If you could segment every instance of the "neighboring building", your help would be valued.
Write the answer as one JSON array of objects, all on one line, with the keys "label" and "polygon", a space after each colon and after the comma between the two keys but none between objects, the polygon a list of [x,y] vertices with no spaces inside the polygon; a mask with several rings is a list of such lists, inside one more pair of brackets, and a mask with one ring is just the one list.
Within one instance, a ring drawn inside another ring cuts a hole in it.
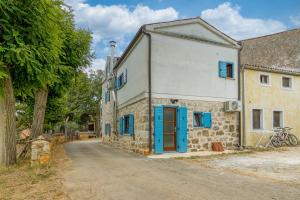
[{"label": "neighboring building", "polygon": [[291,127],[295,130],[291,131],[300,139],[300,116],[299,118],[300,109],[300,29],[296,29],[271,35],[250,39],[242,41],[242,48],[240,58],[242,67],[241,82],[242,96],[244,96],[243,105],[244,114],[243,125],[243,146],[255,146],[261,137],[265,135],[263,143],[264,144],[275,127]]},{"label": "neighboring building", "polygon": [[[156,154],[168,151],[174,151],[183,152],[210,149],[212,142],[222,142],[227,149],[237,147],[239,143],[239,112],[224,112],[224,102],[230,101],[237,102],[239,98],[238,85],[238,52],[240,47],[237,42],[199,18],[143,25],[140,29],[123,54],[118,60],[112,72],[111,64],[115,57],[113,52],[106,65],[107,78],[103,85],[102,120],[102,132],[104,140],[115,144],[123,148],[138,152],[149,153],[153,150]],[[115,87],[110,86],[115,82]]]}]

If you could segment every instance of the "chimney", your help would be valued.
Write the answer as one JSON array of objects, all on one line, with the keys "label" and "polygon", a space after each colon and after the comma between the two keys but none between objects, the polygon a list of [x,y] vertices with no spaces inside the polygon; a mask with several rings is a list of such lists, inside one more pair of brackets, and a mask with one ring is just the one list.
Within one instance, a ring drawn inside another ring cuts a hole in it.
[{"label": "chimney", "polygon": [[115,53],[116,42],[114,41],[110,41],[109,44],[110,44],[110,48],[111,52],[110,55],[110,69],[109,73],[112,73],[114,65],[114,61]]}]

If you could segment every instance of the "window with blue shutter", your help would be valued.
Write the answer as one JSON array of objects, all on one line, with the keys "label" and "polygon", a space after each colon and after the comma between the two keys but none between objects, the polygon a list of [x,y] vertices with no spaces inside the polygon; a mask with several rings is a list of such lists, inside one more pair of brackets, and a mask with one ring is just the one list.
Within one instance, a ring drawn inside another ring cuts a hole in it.
[{"label": "window with blue shutter", "polygon": [[124,84],[128,83],[127,82],[127,69],[126,67],[124,74]]},{"label": "window with blue shutter", "polygon": [[119,135],[123,135],[123,126],[122,128],[123,124],[123,117],[120,117],[119,120]]},{"label": "window with blue shutter", "polygon": [[183,153],[187,152],[187,108],[185,107],[179,107],[177,110],[177,133],[176,137],[177,151]]},{"label": "window with blue shutter", "polygon": [[203,115],[203,122],[204,128],[211,128],[212,121],[211,117],[211,113],[209,112],[204,112]]},{"label": "window with blue shutter", "polygon": [[203,127],[203,112],[194,112],[193,115],[193,127]]},{"label": "window with blue shutter", "polygon": [[154,151],[156,154],[160,154],[163,153],[163,106],[155,106],[154,109]]},{"label": "window with blue shutter", "polygon": [[234,79],[234,63],[232,62],[219,61],[219,77],[224,78]]},{"label": "window with blue shutter", "polygon": [[131,114],[129,116],[129,128],[128,133],[131,135],[135,134],[134,133],[134,116],[135,115]]}]

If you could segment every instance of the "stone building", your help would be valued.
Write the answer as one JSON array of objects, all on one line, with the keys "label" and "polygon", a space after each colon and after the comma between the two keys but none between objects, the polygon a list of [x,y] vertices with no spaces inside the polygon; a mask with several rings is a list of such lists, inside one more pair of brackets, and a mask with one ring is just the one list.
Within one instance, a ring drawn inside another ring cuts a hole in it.
[{"label": "stone building", "polygon": [[239,137],[240,133],[239,122],[239,92],[238,88],[239,72],[238,54],[240,47],[239,43],[199,18],[188,19],[166,22],[143,25],[139,30],[121,57],[117,59],[114,58],[114,42],[112,46],[112,55],[108,58],[106,67],[107,77],[103,85],[102,120],[102,132],[104,141],[111,143],[125,149],[146,154],[153,153],[163,153],[169,151],[187,152],[211,149],[212,142],[221,142],[225,148],[230,149],[239,146],[240,142]]}]

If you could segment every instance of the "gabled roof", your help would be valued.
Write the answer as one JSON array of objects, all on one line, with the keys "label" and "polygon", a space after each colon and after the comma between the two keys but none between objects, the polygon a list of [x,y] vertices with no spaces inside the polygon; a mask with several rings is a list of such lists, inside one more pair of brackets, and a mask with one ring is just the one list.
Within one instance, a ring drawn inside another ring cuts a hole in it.
[{"label": "gabled roof", "polygon": [[[171,21],[146,24],[140,27],[140,28],[121,56],[117,63],[116,62],[115,68],[119,68],[118,67],[126,57],[134,46],[143,33],[144,32],[152,32],[166,34],[173,34],[169,36],[171,36],[182,37],[180,38],[189,39],[203,41],[214,43],[217,43],[215,42],[206,40],[205,38],[200,38],[187,35],[173,33],[169,33],[162,31],[156,29],[160,29],[159,28],[175,26],[186,24],[196,23],[200,24],[206,28],[213,33],[217,35],[227,41],[231,45],[226,45],[236,48],[240,48],[240,46],[238,42],[219,30],[214,27],[199,17],[194,18],[183,19]],[[224,46],[226,46],[225,43]]]},{"label": "gabled roof", "polygon": [[300,75],[300,68],[292,68],[286,67],[270,66],[263,66],[253,65],[246,64],[242,65],[242,68],[247,69],[257,70],[258,71],[271,72],[283,74],[296,75]]},{"label": "gabled roof", "polygon": [[241,64],[243,64],[269,67],[274,68],[276,67],[281,68],[300,68],[300,28],[273,34],[259,37],[245,40],[241,40],[242,48],[240,56],[241,60]]}]

